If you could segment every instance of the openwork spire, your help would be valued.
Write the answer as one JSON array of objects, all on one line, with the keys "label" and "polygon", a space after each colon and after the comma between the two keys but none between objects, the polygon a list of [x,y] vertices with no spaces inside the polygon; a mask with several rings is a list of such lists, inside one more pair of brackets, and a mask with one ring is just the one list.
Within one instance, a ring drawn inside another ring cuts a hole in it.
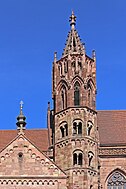
[{"label": "openwork spire", "polygon": [[77,54],[79,53],[84,54],[85,52],[84,44],[82,43],[79,35],[78,34],[78,33],[75,28],[76,22],[76,16],[75,16],[73,11],[72,10],[72,15],[70,17],[70,21],[69,19],[70,23],[71,29],[69,33],[68,32],[68,37],[66,41],[66,45],[63,53],[63,56],[66,56],[68,54],[74,54],[78,53]]},{"label": "openwork spire", "polygon": [[23,114],[23,101],[21,101],[20,104],[20,113],[18,117],[17,116],[17,121],[16,126],[17,124],[17,129],[21,131],[25,129],[26,121],[25,123],[26,118]]}]

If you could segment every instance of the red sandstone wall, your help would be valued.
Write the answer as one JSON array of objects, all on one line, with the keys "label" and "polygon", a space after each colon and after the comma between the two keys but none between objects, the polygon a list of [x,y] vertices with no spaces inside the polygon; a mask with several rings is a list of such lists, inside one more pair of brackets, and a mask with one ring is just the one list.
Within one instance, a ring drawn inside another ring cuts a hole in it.
[{"label": "red sandstone wall", "polygon": [[126,160],[123,156],[122,158],[120,157],[112,158],[112,157],[110,158],[101,158],[100,161],[101,166],[100,170],[100,174],[101,184],[103,188],[103,189],[107,189],[107,181],[108,177],[114,170],[118,169],[124,172],[126,172]]}]

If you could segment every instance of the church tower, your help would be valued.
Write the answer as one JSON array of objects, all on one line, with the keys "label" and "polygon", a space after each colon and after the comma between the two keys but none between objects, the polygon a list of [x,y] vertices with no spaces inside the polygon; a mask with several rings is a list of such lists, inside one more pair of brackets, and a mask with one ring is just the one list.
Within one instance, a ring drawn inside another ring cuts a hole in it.
[{"label": "church tower", "polygon": [[54,127],[53,131],[54,139],[54,155],[56,164],[63,170],[65,171],[68,176],[68,189],[98,189],[98,157],[97,153],[98,143],[97,118],[96,105],[96,62],[95,51],[92,52],[92,57],[87,56],[84,45],[81,41],[77,31],[75,28],[76,22],[76,17],[73,12],[70,18],[70,23],[71,29],[68,35],[64,51],[60,60],[57,60],[56,53],[55,53],[53,65],[53,79],[52,96],[54,103]]}]

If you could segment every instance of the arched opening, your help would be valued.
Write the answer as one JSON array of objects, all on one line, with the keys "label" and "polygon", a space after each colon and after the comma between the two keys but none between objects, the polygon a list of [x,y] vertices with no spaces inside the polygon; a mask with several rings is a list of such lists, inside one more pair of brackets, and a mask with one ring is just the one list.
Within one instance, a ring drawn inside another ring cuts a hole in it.
[{"label": "arched opening", "polygon": [[60,138],[67,137],[68,135],[68,126],[67,122],[63,122],[62,124],[61,122],[59,129],[60,127]]},{"label": "arched opening", "polygon": [[77,165],[77,154],[75,152],[73,155],[73,165]]},{"label": "arched opening", "polygon": [[73,123],[73,135],[81,135],[82,133],[82,122],[79,121],[81,120],[75,120]]},{"label": "arched opening", "polygon": [[66,123],[64,127],[65,127],[66,136],[68,136],[68,125]]},{"label": "arched opening", "polygon": [[90,136],[91,134],[91,132],[93,125],[91,121],[88,121],[87,126],[87,135]]},{"label": "arched opening", "polygon": [[62,109],[64,109],[65,103],[65,95],[63,89],[61,93],[62,101]]},{"label": "arched opening", "polygon": [[74,104],[75,106],[79,106],[80,104],[80,86],[78,82],[76,82],[74,86]]},{"label": "arched opening", "polygon": [[124,175],[119,171],[114,171],[110,177],[109,178],[107,182],[107,189],[126,189],[126,179]]},{"label": "arched opening", "polygon": [[64,72],[67,73],[68,71],[68,61],[65,61],[64,64]]},{"label": "arched opening", "polygon": [[93,90],[92,81],[90,79],[87,84],[88,96],[87,103],[88,101],[88,106],[92,106],[93,104]]},{"label": "arched opening", "polygon": [[67,94],[66,89],[63,85],[61,92],[61,101],[62,109],[68,108],[67,107]]},{"label": "arched opening", "polygon": [[82,153],[79,153],[78,156],[78,165],[82,165]]},{"label": "arched opening", "polygon": [[92,166],[92,160],[94,156],[93,152],[89,151],[88,153],[89,165],[90,166]]},{"label": "arched opening", "polygon": [[83,162],[83,155],[82,151],[78,150],[76,150],[75,152],[74,150],[73,157],[73,165],[77,165],[82,166]]},{"label": "arched opening", "polygon": [[64,129],[62,126],[60,128],[61,134],[62,139],[64,136]]},{"label": "arched opening", "polygon": [[73,124],[73,135],[76,135],[77,133],[77,123],[75,121]]},{"label": "arched opening", "polygon": [[82,124],[83,123],[79,122],[78,127],[78,134],[82,134]]}]

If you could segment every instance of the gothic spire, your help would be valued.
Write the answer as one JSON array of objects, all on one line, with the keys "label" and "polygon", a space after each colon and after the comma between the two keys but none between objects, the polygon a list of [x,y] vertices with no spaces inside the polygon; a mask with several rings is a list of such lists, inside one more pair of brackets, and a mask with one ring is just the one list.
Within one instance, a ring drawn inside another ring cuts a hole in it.
[{"label": "gothic spire", "polygon": [[68,32],[68,37],[66,41],[66,45],[64,50],[63,55],[64,56],[68,54],[74,54],[78,53],[77,54],[79,53],[84,54],[85,52],[84,44],[82,43],[79,35],[78,34],[78,33],[75,28],[76,22],[76,15],[75,17],[73,10],[72,13],[70,17],[70,21],[69,19],[70,23],[71,29],[69,33]]},{"label": "gothic spire", "polygon": [[20,113],[18,117],[17,116],[17,121],[16,126],[17,124],[17,129],[21,131],[25,129],[26,121],[25,123],[26,118],[23,114],[23,101],[21,101],[20,104]]}]

